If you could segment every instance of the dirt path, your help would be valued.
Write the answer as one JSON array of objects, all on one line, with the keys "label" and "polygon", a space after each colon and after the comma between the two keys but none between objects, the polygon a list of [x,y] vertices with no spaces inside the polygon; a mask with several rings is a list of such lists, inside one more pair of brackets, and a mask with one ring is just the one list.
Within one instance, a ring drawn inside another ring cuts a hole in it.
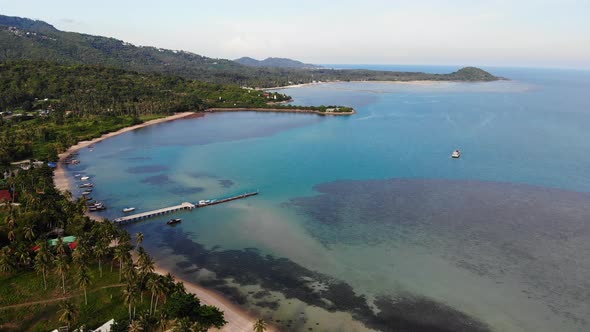
[{"label": "dirt path", "polygon": [[[0,307],[0,310],[7,309],[15,308],[34,305],[43,304],[61,301],[75,297],[82,296],[83,296],[83,292],[78,294],[74,294],[67,296],[46,300],[29,302],[10,305],[2,307]],[[88,293],[92,293],[97,291],[99,290],[111,288],[121,287],[125,285],[125,284],[120,283],[122,284],[119,284],[104,286],[94,289],[88,292]]]}]

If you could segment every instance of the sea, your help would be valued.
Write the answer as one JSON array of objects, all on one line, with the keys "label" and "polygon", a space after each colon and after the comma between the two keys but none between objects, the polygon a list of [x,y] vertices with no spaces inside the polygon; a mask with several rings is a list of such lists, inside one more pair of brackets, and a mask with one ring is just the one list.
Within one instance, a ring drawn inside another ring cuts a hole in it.
[{"label": "sea", "polygon": [[[76,174],[88,175],[95,186],[92,196],[106,204],[105,219],[120,217],[124,207],[134,207],[140,212],[203,199],[218,199],[257,190],[260,195],[218,205],[168,215],[124,226],[131,234],[144,233],[143,246],[161,266],[184,278],[213,290],[285,331],[590,331],[590,71],[550,69],[482,67],[505,80],[481,83],[441,82],[394,83],[380,82],[324,83],[278,90],[293,97],[293,105],[343,105],[355,107],[357,114],[350,116],[251,112],[206,114],[202,117],[164,123],[122,134],[80,151],[81,164],[68,166],[68,174],[77,185]],[[329,65],[335,68],[359,68],[447,73],[459,68],[446,66]],[[170,218],[182,218],[183,222],[174,226],[165,225]],[[461,158],[451,159],[451,152],[460,148]],[[75,196],[82,192],[74,186]]]}]

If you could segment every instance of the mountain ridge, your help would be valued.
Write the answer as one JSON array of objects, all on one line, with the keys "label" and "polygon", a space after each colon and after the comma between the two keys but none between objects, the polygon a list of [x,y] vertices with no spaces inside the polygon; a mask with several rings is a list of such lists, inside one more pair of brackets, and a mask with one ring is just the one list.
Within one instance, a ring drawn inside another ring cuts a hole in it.
[{"label": "mountain ridge", "polygon": [[110,67],[146,73],[156,73],[175,76],[212,83],[225,84],[264,88],[322,81],[406,81],[425,80],[448,81],[452,80],[467,81],[491,81],[500,79],[482,70],[476,71],[466,71],[447,74],[431,74],[415,72],[398,72],[350,69],[340,70],[321,68],[292,68],[288,67],[246,66],[231,60],[212,58],[185,51],[172,50],[148,46],[138,46],[113,38],[58,30],[51,24],[38,20],[0,15],[0,45],[4,45],[0,52],[0,61],[44,61],[65,64],[80,64]]},{"label": "mountain ridge", "polygon": [[246,66],[259,67],[268,67],[289,68],[310,69],[314,69],[321,68],[321,66],[311,64],[307,64],[300,61],[287,58],[269,57],[263,60],[259,60],[249,57],[242,57],[233,61]]}]

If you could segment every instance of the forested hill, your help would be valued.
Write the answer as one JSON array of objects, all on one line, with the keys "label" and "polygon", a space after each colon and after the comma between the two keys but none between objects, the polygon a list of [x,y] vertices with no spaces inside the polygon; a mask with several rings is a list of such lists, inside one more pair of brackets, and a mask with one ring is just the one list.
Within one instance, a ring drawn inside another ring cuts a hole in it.
[{"label": "forested hill", "polygon": [[265,107],[269,101],[281,101],[290,99],[287,95],[244,89],[234,85],[226,85],[196,81],[174,76],[167,76],[155,73],[141,73],[112,68],[82,65],[59,65],[54,63],[21,61],[0,63],[0,110],[22,109],[28,111],[36,108],[47,109],[50,105],[53,110],[74,110],[78,112],[97,114],[101,113],[134,114],[158,114],[185,111],[195,111],[210,107]]},{"label": "forested hill", "polygon": [[310,69],[317,69],[322,67],[311,64],[307,64],[300,61],[295,60],[286,58],[282,58],[270,57],[263,60],[258,60],[253,58],[247,57],[242,57],[233,61],[246,66],[257,67],[268,67],[287,68]]},{"label": "forested hill", "polygon": [[61,31],[42,21],[0,15],[0,61],[30,60],[55,62],[65,64],[83,64],[113,67],[141,72],[155,72],[215,83],[230,83],[244,86],[259,87],[270,87],[317,81],[377,80],[394,81],[429,80],[450,80],[489,81],[499,79],[484,71],[475,72],[470,70],[461,74],[436,74],[359,70],[307,69],[245,66],[231,60],[210,58],[188,52],[149,47],[136,46],[113,38]]}]

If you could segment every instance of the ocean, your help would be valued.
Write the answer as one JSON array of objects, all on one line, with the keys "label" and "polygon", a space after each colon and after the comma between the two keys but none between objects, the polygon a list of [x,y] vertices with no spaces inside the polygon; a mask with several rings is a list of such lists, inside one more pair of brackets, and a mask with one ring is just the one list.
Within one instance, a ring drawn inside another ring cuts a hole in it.
[{"label": "ocean", "polygon": [[[590,71],[510,68],[483,68],[510,80],[482,83],[381,83],[373,82],[328,83],[280,90],[294,97],[293,105],[352,105],[358,113],[352,116],[332,117],[307,114],[253,113],[218,113],[156,125],[117,136],[80,151],[81,165],[69,165],[68,174],[88,174],[96,186],[92,195],[109,206],[103,217],[118,218],[123,207],[134,206],[138,212],[203,199],[215,199],[258,189],[260,196],[156,218],[124,227],[131,233],[144,232],[144,246],[160,265],[183,277],[215,290],[282,329],[300,331],[590,331],[590,98]],[[459,68],[444,66],[359,66],[374,69],[449,72]],[[184,220],[172,228],[164,223],[174,216]],[[455,148],[463,151],[460,159],[449,158]]]}]

